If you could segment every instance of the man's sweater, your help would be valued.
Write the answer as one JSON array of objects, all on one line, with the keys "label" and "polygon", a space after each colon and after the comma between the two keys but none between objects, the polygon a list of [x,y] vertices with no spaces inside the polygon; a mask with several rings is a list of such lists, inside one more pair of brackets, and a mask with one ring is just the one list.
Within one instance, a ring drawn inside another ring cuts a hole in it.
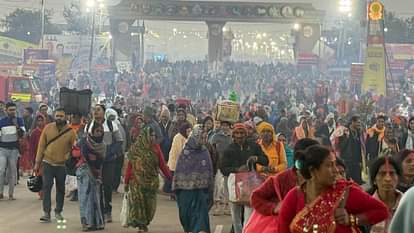
[{"label": "man's sweater", "polygon": [[46,147],[47,143],[54,138],[64,131],[69,127],[67,125],[59,131],[55,123],[51,123],[46,125],[40,137],[36,158],[36,162],[41,162],[43,161],[53,166],[64,166],[65,162],[68,158],[73,146],[76,139],[76,135],[74,131],[70,130]]}]

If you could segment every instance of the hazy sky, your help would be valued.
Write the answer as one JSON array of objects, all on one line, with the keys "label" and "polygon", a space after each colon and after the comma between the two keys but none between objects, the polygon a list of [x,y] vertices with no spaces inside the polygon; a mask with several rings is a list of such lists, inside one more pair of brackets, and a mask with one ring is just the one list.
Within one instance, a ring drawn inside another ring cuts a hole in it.
[{"label": "hazy sky", "polygon": [[[10,12],[19,7],[31,9],[40,8],[40,4],[41,0],[0,0],[0,18],[2,18]],[[339,0],[283,0],[252,0],[248,2],[305,2],[312,3],[319,9],[327,11],[328,15],[335,15],[337,9],[337,5]],[[395,11],[399,14],[407,17],[414,16],[414,0],[382,0],[388,10]],[[73,0],[45,0],[47,8],[53,9],[55,13],[53,21],[61,23],[65,22],[62,17],[61,18],[64,3],[68,3]],[[237,0],[227,0],[230,1],[239,1]],[[109,1],[117,1],[115,0],[106,0]],[[213,0],[216,1],[224,1],[222,0]],[[80,0],[82,1],[86,1],[86,0]],[[75,0],[76,1],[81,1],[79,0]]]}]

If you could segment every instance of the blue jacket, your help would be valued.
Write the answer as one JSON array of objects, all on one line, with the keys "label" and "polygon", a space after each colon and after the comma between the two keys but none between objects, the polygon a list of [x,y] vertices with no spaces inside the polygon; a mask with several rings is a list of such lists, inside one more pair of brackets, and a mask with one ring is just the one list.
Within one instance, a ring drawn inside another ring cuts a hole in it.
[{"label": "blue jacket", "polygon": [[0,120],[0,147],[10,149],[17,149],[19,148],[18,141],[19,137],[23,136],[24,132],[26,131],[25,128],[23,119],[19,117],[15,118],[5,117],[1,119]]}]

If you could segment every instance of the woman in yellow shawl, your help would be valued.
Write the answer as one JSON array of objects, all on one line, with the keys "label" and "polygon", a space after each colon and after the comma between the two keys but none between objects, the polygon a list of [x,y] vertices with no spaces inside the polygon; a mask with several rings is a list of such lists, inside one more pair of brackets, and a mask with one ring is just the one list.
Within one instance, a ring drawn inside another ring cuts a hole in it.
[{"label": "woman in yellow shawl", "polygon": [[263,122],[257,126],[257,130],[259,137],[258,143],[261,147],[261,148],[268,158],[269,162],[268,166],[264,167],[257,164],[257,171],[266,176],[274,175],[278,173],[287,169],[287,162],[285,149],[283,143],[279,142],[275,133],[275,131],[272,125],[266,122]]}]

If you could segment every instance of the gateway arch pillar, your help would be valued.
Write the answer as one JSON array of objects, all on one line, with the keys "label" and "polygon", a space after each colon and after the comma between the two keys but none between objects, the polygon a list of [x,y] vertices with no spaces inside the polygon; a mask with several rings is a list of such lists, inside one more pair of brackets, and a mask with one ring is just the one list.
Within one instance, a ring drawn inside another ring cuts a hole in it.
[{"label": "gateway arch pillar", "polygon": [[212,72],[218,72],[222,70],[223,70],[223,29],[226,22],[215,22],[207,21],[206,23],[208,27],[208,59],[209,71]]}]

